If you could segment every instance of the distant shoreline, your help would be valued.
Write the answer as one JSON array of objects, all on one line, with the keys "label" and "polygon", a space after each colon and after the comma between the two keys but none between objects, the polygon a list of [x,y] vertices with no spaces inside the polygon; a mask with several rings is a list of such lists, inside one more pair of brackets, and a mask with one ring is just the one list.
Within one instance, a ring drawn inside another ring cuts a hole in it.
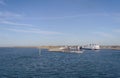
[{"label": "distant shoreline", "polygon": [[109,49],[116,50],[120,50],[120,46],[101,46],[101,49]]},{"label": "distant shoreline", "polygon": [[[36,48],[47,49],[52,50],[53,49],[57,49],[61,47],[64,47],[62,46],[14,46],[12,47],[0,47],[1,48]],[[107,49],[116,50],[120,50],[120,46],[100,46],[101,49]]]}]

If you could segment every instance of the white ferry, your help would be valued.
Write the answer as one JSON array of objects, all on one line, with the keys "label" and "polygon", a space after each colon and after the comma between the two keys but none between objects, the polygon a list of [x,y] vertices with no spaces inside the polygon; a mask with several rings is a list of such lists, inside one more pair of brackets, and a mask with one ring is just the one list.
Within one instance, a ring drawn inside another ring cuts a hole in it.
[{"label": "white ferry", "polygon": [[96,44],[89,44],[91,45],[87,45],[83,46],[83,49],[90,50],[99,50],[100,49],[100,45]]},{"label": "white ferry", "polygon": [[77,53],[83,53],[82,48],[81,46],[66,46],[64,47],[63,47],[58,48],[64,52]]}]

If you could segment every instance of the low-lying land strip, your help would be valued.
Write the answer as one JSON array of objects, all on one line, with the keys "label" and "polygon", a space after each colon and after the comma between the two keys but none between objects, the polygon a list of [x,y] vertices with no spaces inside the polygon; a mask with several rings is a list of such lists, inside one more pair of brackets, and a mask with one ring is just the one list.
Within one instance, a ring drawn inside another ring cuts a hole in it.
[{"label": "low-lying land strip", "polygon": [[[15,46],[13,47],[7,47],[10,48],[35,48],[48,49],[50,51],[61,51],[60,48],[62,47],[66,47],[64,46]],[[120,50],[120,46],[100,46],[101,49],[107,49]],[[3,48],[5,48],[4,46]],[[1,46],[1,48],[2,48],[2,47]]]},{"label": "low-lying land strip", "polygon": [[101,49],[111,49],[116,50],[120,50],[120,46],[101,46]]}]

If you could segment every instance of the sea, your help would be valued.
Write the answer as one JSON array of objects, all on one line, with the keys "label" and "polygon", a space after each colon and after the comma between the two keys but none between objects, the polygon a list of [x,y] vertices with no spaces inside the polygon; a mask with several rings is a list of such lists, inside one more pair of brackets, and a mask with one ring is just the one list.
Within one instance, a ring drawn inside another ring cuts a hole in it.
[{"label": "sea", "polygon": [[86,50],[82,53],[57,52],[50,52],[46,50],[41,50],[41,52],[36,48],[0,48],[0,78],[120,78],[120,50],[108,50],[104,49],[98,50]]}]

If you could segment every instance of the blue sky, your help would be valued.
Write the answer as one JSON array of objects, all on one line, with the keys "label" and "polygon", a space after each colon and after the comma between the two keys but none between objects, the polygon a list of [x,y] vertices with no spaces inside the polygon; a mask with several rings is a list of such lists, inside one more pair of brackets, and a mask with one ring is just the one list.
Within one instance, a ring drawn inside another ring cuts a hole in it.
[{"label": "blue sky", "polygon": [[84,44],[95,43],[103,45],[120,45],[120,11],[119,6],[120,0],[0,0],[0,46],[29,46],[50,45],[82,45]]}]

